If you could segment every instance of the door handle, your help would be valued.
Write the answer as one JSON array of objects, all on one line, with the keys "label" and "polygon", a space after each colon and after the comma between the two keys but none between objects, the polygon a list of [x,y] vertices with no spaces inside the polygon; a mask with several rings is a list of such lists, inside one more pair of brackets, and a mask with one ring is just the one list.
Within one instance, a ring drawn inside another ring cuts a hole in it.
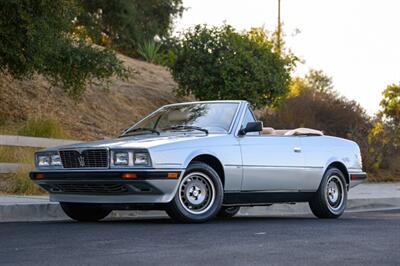
[{"label": "door handle", "polygon": [[294,152],[299,153],[301,152],[301,148],[299,147],[295,147],[293,148]]}]

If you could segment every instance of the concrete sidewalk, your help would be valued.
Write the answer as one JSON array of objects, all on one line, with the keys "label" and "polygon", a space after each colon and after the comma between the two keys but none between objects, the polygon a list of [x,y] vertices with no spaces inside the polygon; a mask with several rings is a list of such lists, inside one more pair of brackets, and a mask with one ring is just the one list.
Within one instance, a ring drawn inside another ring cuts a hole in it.
[{"label": "concrete sidewalk", "polygon": [[[58,203],[49,202],[48,196],[16,196],[4,195],[0,197],[0,222],[15,221],[37,221],[60,220],[68,219],[61,209]],[[350,190],[348,197],[348,205],[347,210],[352,212],[373,210],[400,209],[400,183],[366,183],[358,186]],[[282,215],[305,214],[312,214],[307,203],[298,203],[296,204],[276,204],[266,207],[245,207],[241,208],[240,215]],[[165,216],[165,213],[161,211],[114,211],[110,217],[138,217],[161,216]]]}]

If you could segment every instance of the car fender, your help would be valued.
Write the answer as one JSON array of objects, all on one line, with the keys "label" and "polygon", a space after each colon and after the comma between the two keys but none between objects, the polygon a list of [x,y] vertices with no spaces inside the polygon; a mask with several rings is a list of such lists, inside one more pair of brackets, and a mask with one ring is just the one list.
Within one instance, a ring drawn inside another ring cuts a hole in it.
[{"label": "car fender", "polygon": [[325,164],[323,168],[323,173],[325,173],[328,167],[333,163],[338,162],[342,164],[347,168],[347,166],[345,162],[341,159],[335,156],[333,156],[329,158]]},{"label": "car fender", "polygon": [[[348,163],[344,160],[334,156],[329,158],[323,169],[323,174],[326,172],[329,166],[333,163],[338,163],[342,164],[347,172],[342,174],[345,176],[347,182],[351,182],[350,181],[348,173],[349,173],[348,167]],[[323,175],[322,174],[321,179],[322,180]]]},{"label": "car fender", "polygon": [[200,150],[195,150],[190,153],[185,160],[183,164],[184,168],[186,169],[192,160],[196,157],[200,155],[209,155],[214,157],[220,160],[216,154],[216,153],[213,152],[209,150],[205,149],[198,149]]}]

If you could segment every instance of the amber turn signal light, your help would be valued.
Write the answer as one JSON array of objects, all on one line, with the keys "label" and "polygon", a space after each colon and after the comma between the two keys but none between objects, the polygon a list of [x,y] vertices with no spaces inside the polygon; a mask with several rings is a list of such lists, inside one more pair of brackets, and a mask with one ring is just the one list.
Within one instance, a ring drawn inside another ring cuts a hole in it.
[{"label": "amber turn signal light", "polygon": [[44,174],[45,173],[36,173],[35,175],[35,179],[43,179],[45,177]]},{"label": "amber turn signal light", "polygon": [[121,174],[122,179],[135,179],[137,178],[137,174],[135,173],[129,172],[125,172]]},{"label": "amber turn signal light", "polygon": [[167,177],[169,179],[177,179],[178,177],[178,173],[174,172],[168,172]]}]

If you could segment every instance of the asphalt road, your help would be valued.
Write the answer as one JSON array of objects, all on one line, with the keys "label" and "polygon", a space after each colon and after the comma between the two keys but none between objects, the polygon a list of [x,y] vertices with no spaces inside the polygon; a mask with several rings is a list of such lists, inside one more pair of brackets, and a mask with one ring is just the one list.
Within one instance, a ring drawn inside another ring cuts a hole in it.
[{"label": "asphalt road", "polygon": [[355,213],[349,213],[337,220],[319,220],[310,216],[282,217],[238,217],[228,220],[217,220],[204,224],[174,224],[167,218],[147,219],[111,220],[98,223],[81,224],[69,221],[56,222],[0,223],[0,265],[160,265],[333,265],[400,265],[400,210],[394,211]]}]

